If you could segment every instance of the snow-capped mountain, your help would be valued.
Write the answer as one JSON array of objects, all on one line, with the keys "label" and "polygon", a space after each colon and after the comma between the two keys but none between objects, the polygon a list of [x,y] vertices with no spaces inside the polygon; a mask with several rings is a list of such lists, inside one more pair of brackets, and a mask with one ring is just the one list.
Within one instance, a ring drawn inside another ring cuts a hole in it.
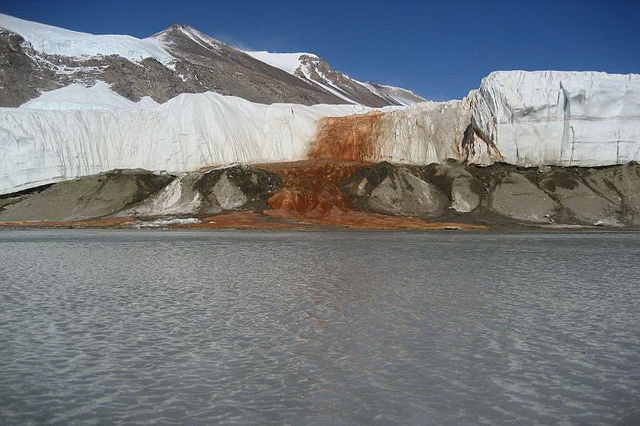
[{"label": "snow-capped mountain", "polygon": [[258,103],[288,102],[309,105],[322,103],[333,104],[357,104],[375,107],[411,104],[425,100],[407,90],[360,82],[332,69],[325,61],[312,54],[277,54],[266,52],[244,52],[188,26],[176,25],[145,39],[122,35],[95,35],[68,30],[0,14],[0,106],[18,106],[39,96],[41,92],[76,84],[91,86],[97,81],[104,81],[117,93],[134,102],[148,96],[160,104],[182,93],[200,93],[210,91],[225,95],[233,95]]},{"label": "snow-capped mountain", "polygon": [[386,101],[388,105],[396,105],[409,106],[426,100],[408,90],[396,87],[368,82],[361,82],[332,69],[328,63],[314,54],[302,52],[296,53],[274,53],[263,51],[245,51],[251,56],[261,61],[273,66],[320,87],[349,103],[356,103],[354,99],[360,99],[359,103],[370,106],[384,106],[384,103],[380,105],[380,99]]}]

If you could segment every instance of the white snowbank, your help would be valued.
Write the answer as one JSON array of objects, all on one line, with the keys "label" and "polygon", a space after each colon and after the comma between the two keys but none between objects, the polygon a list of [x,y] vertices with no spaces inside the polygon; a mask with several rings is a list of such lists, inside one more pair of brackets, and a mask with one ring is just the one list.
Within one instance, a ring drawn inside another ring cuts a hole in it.
[{"label": "white snowbank", "polygon": [[84,57],[116,55],[135,61],[139,61],[146,58],[154,58],[160,62],[165,64],[175,59],[154,39],[140,39],[125,35],[96,35],[68,30],[17,18],[0,13],[0,28],[4,28],[21,36],[31,44],[35,50],[46,54],[80,58]]},{"label": "white snowbank", "polygon": [[65,87],[50,91],[44,92],[38,97],[23,104],[18,108],[45,110],[68,110],[79,109],[83,110],[87,109],[110,110],[136,110],[150,108],[160,105],[149,97],[144,97],[137,103],[125,98],[110,89],[110,85],[102,81],[96,81],[95,85],[88,87],[75,83]]}]

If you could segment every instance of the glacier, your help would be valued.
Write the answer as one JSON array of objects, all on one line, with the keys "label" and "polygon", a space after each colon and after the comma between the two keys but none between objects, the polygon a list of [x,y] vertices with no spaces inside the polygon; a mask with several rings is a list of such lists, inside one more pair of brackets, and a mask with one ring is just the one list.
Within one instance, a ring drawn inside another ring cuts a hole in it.
[{"label": "glacier", "polygon": [[240,98],[210,93],[180,95],[160,105],[131,103],[99,83],[92,102],[88,102],[87,91],[66,89],[63,97],[45,94],[22,108],[0,108],[0,195],[41,185],[118,168],[143,168],[151,170],[188,171],[211,165],[301,160],[307,158],[320,138],[326,144],[338,144],[345,140],[355,140],[355,147],[366,147],[368,155],[355,158],[370,161],[386,160],[410,164],[441,163],[450,157],[467,163],[486,164],[501,161],[521,166],[598,166],[624,163],[640,159],[640,74],[620,75],[591,72],[546,71],[542,72],[506,71],[493,73],[482,80],[480,87],[461,100],[423,103],[401,108],[373,109],[357,105],[337,105],[257,104]]},{"label": "glacier", "polygon": [[506,162],[523,166],[548,165],[571,166],[594,166],[620,164],[640,159],[640,74],[619,75],[600,72],[526,71],[503,71],[492,73],[483,80],[478,91],[474,96],[473,117],[480,130],[492,140]]},{"label": "glacier", "polygon": [[[140,109],[95,109],[95,105],[81,104],[85,109],[53,110],[41,100],[40,105],[46,109],[12,108],[0,108],[0,194],[23,190],[28,188],[119,168],[142,168],[150,170],[191,171],[204,166],[244,162],[290,161],[304,158],[309,144],[314,135],[316,122],[322,117],[348,115],[369,111],[368,107],[343,105],[325,105],[305,106],[294,104],[258,104],[239,98],[207,92],[202,94],[182,94],[159,106]],[[96,104],[105,103],[98,97]],[[112,92],[109,97],[120,96]]]}]

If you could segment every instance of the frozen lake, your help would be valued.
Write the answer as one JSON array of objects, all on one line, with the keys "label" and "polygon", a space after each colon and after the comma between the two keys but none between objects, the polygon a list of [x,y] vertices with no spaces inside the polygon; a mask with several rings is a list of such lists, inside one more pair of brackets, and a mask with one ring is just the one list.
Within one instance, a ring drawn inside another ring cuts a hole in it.
[{"label": "frozen lake", "polygon": [[0,232],[0,424],[187,424],[398,425],[525,424],[640,424],[640,234],[624,233],[539,234],[511,233],[292,232],[255,232],[29,230]]}]

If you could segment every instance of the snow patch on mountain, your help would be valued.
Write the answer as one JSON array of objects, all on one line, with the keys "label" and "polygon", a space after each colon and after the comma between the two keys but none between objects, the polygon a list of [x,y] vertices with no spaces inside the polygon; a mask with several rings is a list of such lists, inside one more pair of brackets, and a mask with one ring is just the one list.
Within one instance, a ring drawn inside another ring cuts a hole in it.
[{"label": "snow patch on mountain", "polygon": [[36,51],[46,54],[78,58],[101,56],[118,55],[133,61],[140,61],[146,58],[153,58],[165,64],[175,59],[163,48],[161,43],[153,39],[140,39],[126,35],[95,35],[87,33],[73,31],[21,19],[0,13],[0,27],[20,35],[31,44]]},{"label": "snow patch on mountain", "polygon": [[300,67],[302,64],[300,57],[304,55],[315,57],[317,57],[315,54],[301,52],[295,53],[275,53],[264,51],[243,51],[247,54],[262,62],[282,70],[290,74],[295,75],[295,73]]},{"label": "snow patch on mountain", "polygon": [[330,93],[349,103],[354,104],[358,103],[334,85],[316,69],[316,73],[321,77],[323,81],[319,81],[313,78],[311,72],[311,65],[306,61],[301,60],[303,56],[320,60],[318,56],[313,54],[301,52],[295,53],[275,53],[264,51],[244,51],[249,55],[267,64],[280,69],[299,78],[303,77],[303,80],[319,86]]},{"label": "snow patch on mountain", "polygon": [[371,82],[363,82],[357,81],[375,94],[383,98],[390,98],[402,106],[411,106],[425,101],[425,99],[409,90],[394,86],[388,85],[369,83]]},{"label": "snow patch on mountain", "polygon": [[122,96],[111,90],[110,85],[102,81],[97,81],[94,85],[90,87],[75,83],[62,88],[50,91],[44,92],[37,98],[23,104],[18,108],[41,110],[85,110],[89,109],[102,110],[137,110],[155,107],[160,105],[148,96],[143,98],[138,102],[134,102]]}]

